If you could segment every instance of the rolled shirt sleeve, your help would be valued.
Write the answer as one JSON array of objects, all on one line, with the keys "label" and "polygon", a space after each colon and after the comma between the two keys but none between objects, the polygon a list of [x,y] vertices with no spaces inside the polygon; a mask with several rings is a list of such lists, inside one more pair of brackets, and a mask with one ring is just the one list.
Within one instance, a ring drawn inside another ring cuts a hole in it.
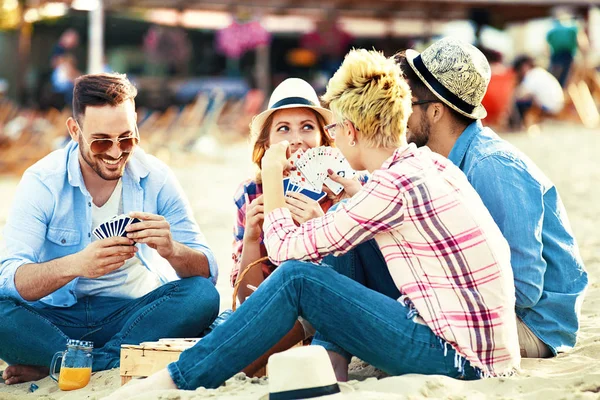
[{"label": "rolled shirt sleeve", "polygon": [[39,258],[44,244],[47,230],[47,220],[49,222],[53,195],[38,176],[26,172],[18,186],[4,231],[4,244],[0,256],[0,295],[11,297],[24,302],[15,285],[15,275],[18,268],[23,265],[40,262]]}]

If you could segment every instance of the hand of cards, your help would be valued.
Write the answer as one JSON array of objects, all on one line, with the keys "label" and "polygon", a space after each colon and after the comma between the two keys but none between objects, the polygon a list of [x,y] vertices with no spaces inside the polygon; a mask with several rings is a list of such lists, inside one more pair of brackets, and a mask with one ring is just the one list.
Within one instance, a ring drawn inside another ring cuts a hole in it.
[{"label": "hand of cards", "polygon": [[333,170],[334,174],[350,179],[354,178],[356,173],[342,154],[339,149],[325,146],[320,146],[303,151],[299,150],[290,157],[290,162],[294,168],[291,172],[289,178],[289,183],[284,184],[284,192],[294,188],[301,188],[293,191],[303,192],[303,189],[318,194],[322,193],[322,187],[324,183],[336,196],[345,188],[328,177],[328,169]]},{"label": "hand of cards", "polygon": [[127,237],[126,227],[131,224],[141,222],[138,218],[132,218],[124,214],[122,215],[116,216],[108,221],[101,224],[95,229],[94,228],[93,234],[99,239],[104,239],[117,236]]}]

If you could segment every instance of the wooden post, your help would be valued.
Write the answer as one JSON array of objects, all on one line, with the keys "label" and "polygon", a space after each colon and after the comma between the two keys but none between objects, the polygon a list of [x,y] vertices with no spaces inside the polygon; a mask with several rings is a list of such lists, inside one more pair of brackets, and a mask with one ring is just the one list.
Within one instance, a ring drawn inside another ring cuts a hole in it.
[{"label": "wooden post", "polygon": [[26,9],[24,0],[19,0],[19,9],[20,21],[18,27],[19,34],[18,39],[18,67],[16,73],[16,83],[15,92],[18,103],[23,104],[25,101],[26,90],[25,85],[25,81],[28,68],[29,59],[31,48],[32,24],[25,21],[24,16]]},{"label": "wooden post", "polygon": [[257,83],[257,87],[267,96],[269,95],[271,89],[270,70],[270,43],[260,46],[256,50],[256,63],[255,67],[256,69],[255,74]]},{"label": "wooden post", "polygon": [[103,0],[98,0],[96,8],[89,11],[88,46],[88,73],[97,73],[102,72],[104,63],[104,44],[103,40],[104,34],[104,7]]}]

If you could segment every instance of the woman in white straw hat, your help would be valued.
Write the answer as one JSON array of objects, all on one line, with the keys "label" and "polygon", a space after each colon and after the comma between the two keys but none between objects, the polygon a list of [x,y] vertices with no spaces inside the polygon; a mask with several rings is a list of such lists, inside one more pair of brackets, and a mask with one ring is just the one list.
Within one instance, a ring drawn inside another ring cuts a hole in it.
[{"label": "woman in white straw hat", "polygon": [[[320,146],[333,146],[333,141],[325,131],[324,126],[331,123],[332,115],[330,111],[322,107],[315,91],[310,84],[300,78],[288,78],[278,85],[271,95],[267,109],[253,118],[250,128],[253,143],[252,160],[258,168],[257,177],[241,182],[234,197],[236,216],[232,259],[234,264],[231,274],[231,282],[233,286],[241,274],[249,264],[267,255],[263,242],[263,205],[261,175],[261,163],[263,156],[270,145],[286,140],[290,142],[290,150],[294,152]],[[301,223],[324,214],[333,203],[327,196],[319,203],[300,193],[289,192],[286,200],[296,222]],[[247,273],[239,286],[238,297],[241,303],[268,277],[275,267],[272,263],[266,263],[259,268],[255,268]],[[313,333],[308,325],[305,330],[299,322],[273,351],[285,350]],[[250,366],[245,372],[252,374],[266,363],[266,355]]]},{"label": "woman in white straw hat", "polygon": [[[411,112],[410,91],[394,61],[375,51],[352,50],[330,81],[324,98],[334,114],[334,122],[327,127],[338,147],[355,170],[369,170],[372,174],[370,180],[346,202],[323,216],[297,226],[286,206],[281,183],[284,172],[289,169],[289,142],[272,144],[262,159],[266,249],[272,261],[279,266],[231,317],[191,348],[182,353],[179,360],[146,380],[115,394],[116,399],[128,394],[165,388],[194,389],[201,386],[214,389],[280,340],[301,316],[314,326],[322,338],[319,344],[345,359],[346,374],[350,355],[354,355],[393,375],[412,373],[436,374],[465,379],[513,374],[520,361],[514,310],[514,294],[508,246],[483,204],[460,170],[439,155],[406,143],[406,122]],[[384,256],[367,259],[348,257],[345,261],[358,269],[384,269],[399,295],[395,298],[341,274],[329,266],[332,261],[374,242]],[[336,376],[340,379],[339,369],[344,363],[335,362]]]},{"label": "woman in white straw hat", "polygon": [[474,46],[454,38],[443,38],[420,53],[410,49],[395,56],[412,91],[413,113],[408,122],[408,140],[419,146],[425,146],[447,158],[464,172],[484,203],[509,244],[516,292],[516,310],[521,356],[529,358],[546,358],[574,347],[578,333],[581,303],[588,283],[588,277],[563,204],[555,186],[529,158],[490,129],[483,126],[480,120],[488,114],[481,103],[490,79],[490,67],[484,55]]}]

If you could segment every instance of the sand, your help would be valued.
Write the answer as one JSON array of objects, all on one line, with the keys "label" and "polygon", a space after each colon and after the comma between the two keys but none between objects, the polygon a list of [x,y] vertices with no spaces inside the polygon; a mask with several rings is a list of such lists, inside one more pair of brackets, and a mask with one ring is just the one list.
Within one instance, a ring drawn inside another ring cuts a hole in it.
[{"label": "sand", "polygon": [[[600,165],[597,154],[600,144],[600,134],[574,125],[551,122],[542,126],[542,133],[534,136],[525,134],[503,135],[531,157],[556,184],[563,199],[584,260],[590,276],[590,284],[583,306],[580,335],[576,348],[569,353],[547,360],[524,360],[519,374],[515,377],[466,382],[438,376],[408,375],[400,377],[374,378],[383,374],[359,362],[353,363],[349,387],[352,391],[339,397],[345,400],[419,398],[462,399],[505,398],[550,400],[567,398],[600,399],[600,257],[600,235],[596,226],[600,218]],[[217,286],[220,293],[222,309],[231,307],[231,290],[229,283],[231,237],[233,216],[231,199],[239,181],[252,175],[252,167],[248,159],[249,149],[246,143],[219,145],[215,155],[198,154],[195,160],[174,158],[172,164],[191,201],[197,219],[220,263],[220,278]],[[112,392],[121,385],[118,370],[94,373],[91,383],[84,389],[72,392],[61,392],[49,377],[35,383],[40,387],[32,394],[28,392],[30,384],[7,386],[0,384],[0,399],[24,399],[38,397],[48,399],[96,399]],[[267,382],[238,375],[216,390],[199,389],[195,391],[157,391],[139,396],[140,399],[185,399],[208,398],[231,399],[256,399],[269,392]],[[13,178],[1,178],[0,186],[0,227],[5,223],[7,211],[18,180]]]}]

